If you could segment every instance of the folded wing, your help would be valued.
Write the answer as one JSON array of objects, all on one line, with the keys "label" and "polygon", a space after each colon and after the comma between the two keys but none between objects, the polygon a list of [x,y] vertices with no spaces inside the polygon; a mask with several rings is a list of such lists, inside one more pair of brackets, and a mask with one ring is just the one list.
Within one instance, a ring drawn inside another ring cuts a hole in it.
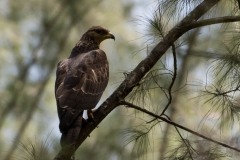
[{"label": "folded wing", "polygon": [[57,69],[55,87],[55,94],[57,102],[58,114],[60,121],[60,132],[67,132],[69,128],[76,120],[78,116],[82,116],[82,111],[94,108],[100,99],[101,96],[107,85],[109,77],[109,71],[107,59],[105,54],[101,49],[96,50],[81,54],[76,57],[64,60],[59,63]]}]

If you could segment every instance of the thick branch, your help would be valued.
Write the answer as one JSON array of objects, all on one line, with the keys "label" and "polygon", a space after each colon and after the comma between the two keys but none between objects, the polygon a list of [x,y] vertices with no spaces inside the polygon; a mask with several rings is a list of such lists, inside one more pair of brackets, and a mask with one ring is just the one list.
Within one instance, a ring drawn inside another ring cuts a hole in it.
[{"label": "thick branch", "polygon": [[217,144],[230,149],[234,150],[238,152],[240,152],[240,149],[236,148],[233,147],[221,142],[215,140],[201,134],[190,129],[183,126],[168,119],[153,113],[145,109],[131,103],[124,101],[122,101],[121,104],[126,106],[130,108],[132,108],[147,114],[153,117],[161,120],[176,127],[186,131],[195,135],[202,138]]},{"label": "thick branch", "polygon": [[177,39],[189,30],[186,26],[196,21],[207,12],[216,4],[221,0],[205,0],[200,4],[191,12],[177,25],[167,34],[161,42],[156,45],[156,46],[151,52],[148,57],[141,61],[138,65],[127,77],[121,84],[114,92],[99,108],[94,114],[95,125],[92,125],[84,123],[83,124],[79,138],[76,144],[74,149],[67,151],[63,148],[56,157],[55,159],[61,160],[65,160],[70,159],[71,156],[75,151],[89,135],[96,127],[112,110],[118,106],[120,101],[126,97],[139,82],[144,76],[157,62],[162,56]]}]

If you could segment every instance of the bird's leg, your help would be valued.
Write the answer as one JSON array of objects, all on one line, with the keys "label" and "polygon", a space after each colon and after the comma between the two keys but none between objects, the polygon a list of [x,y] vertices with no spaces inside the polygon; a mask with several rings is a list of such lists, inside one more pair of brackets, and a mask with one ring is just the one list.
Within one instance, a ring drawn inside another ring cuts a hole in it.
[{"label": "bird's leg", "polygon": [[87,114],[88,118],[87,121],[91,123],[95,123],[93,112],[90,108],[88,111],[87,109]]},{"label": "bird's leg", "polygon": [[[87,121],[96,125],[96,122],[94,118],[93,112],[90,108],[88,111],[87,109],[87,114],[88,118]],[[97,125],[96,127],[98,127]]]}]

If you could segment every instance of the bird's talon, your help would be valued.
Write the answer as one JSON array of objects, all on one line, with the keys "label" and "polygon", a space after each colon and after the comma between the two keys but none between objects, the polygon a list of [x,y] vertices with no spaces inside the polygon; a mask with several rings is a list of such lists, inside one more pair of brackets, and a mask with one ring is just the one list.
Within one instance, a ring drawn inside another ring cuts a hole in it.
[{"label": "bird's talon", "polygon": [[95,123],[93,112],[92,110],[87,110],[87,114],[88,118],[87,121],[91,123]]}]

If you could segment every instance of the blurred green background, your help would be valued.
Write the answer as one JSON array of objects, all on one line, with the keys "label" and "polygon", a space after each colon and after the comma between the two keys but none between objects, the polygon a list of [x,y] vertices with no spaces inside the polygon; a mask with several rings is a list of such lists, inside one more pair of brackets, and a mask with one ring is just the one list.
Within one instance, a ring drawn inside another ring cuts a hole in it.
[{"label": "blurred green background", "polygon": [[[33,159],[51,159],[60,149],[59,142],[60,134],[58,128],[58,120],[54,95],[55,70],[58,61],[68,57],[75,44],[86,30],[92,26],[99,25],[106,27],[116,36],[116,42],[110,40],[102,42],[101,47],[107,54],[110,65],[110,82],[99,104],[105,100],[124,79],[124,72],[130,72],[150,51],[153,46],[160,40],[158,35],[148,22],[155,11],[154,7],[158,6],[157,1],[133,0],[53,0],[49,1],[35,0],[0,0],[0,93],[0,159],[8,160]],[[210,135],[214,134],[222,140],[238,144],[238,126],[233,129],[221,132],[217,126],[223,124],[219,120],[220,111],[216,109],[210,115],[209,108],[212,104],[204,103],[210,97],[204,96],[199,99],[197,89],[206,87],[206,82],[215,83],[215,79],[206,80],[207,74],[212,64],[211,58],[203,56],[204,53],[217,50],[224,53],[221,41],[227,41],[231,34],[225,35],[222,31],[227,27],[215,26],[192,31],[182,37],[177,44],[179,76],[177,80],[176,90],[181,88],[181,92],[175,92],[172,107],[169,113],[172,119],[193,129]],[[144,115],[122,107],[118,108],[110,114],[90,136],[77,151],[76,155],[79,159],[98,160],[131,160],[140,158],[153,160],[158,159],[167,152],[166,148],[173,148],[179,144],[179,137],[174,129],[164,124],[155,124],[158,128],[151,130],[146,138],[136,147],[132,141],[139,133],[135,129],[144,132],[150,128],[144,126],[150,118]],[[146,93],[140,91],[157,85],[145,83],[147,84],[132,94],[127,98],[159,114],[167,101],[162,91],[151,90]],[[182,17],[189,12],[189,7],[182,10],[173,10],[178,18],[171,19],[171,15],[164,15],[162,20],[167,22],[165,28],[166,33]],[[168,72],[173,69],[170,51],[162,59],[156,67]],[[232,6],[223,3],[219,5],[217,10],[208,15],[232,15]],[[170,73],[165,75],[162,71],[156,75],[162,86],[168,86],[171,79]],[[192,138],[190,134],[183,132],[184,137]],[[146,82],[153,83],[152,79],[145,78]],[[204,143],[197,147],[201,148]],[[155,74],[154,70],[150,74]],[[205,115],[209,117],[204,119]]]}]

